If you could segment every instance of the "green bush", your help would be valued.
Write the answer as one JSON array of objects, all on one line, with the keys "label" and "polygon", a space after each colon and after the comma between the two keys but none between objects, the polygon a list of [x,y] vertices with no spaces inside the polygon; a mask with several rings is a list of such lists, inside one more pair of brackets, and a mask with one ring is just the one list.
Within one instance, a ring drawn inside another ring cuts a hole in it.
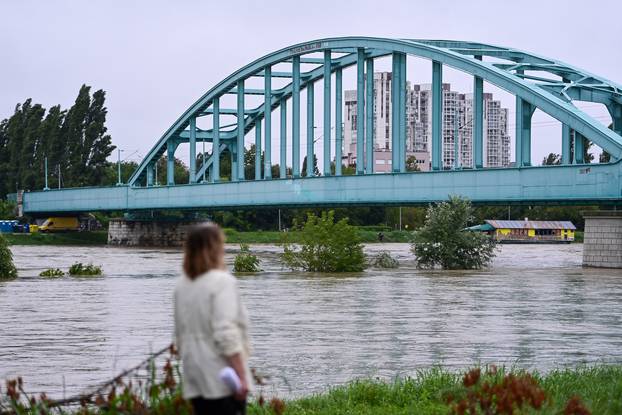
[{"label": "green bush", "polygon": [[372,265],[378,268],[388,268],[390,269],[399,267],[399,261],[391,256],[388,251],[382,251],[373,259]]},{"label": "green bush", "polygon": [[81,263],[74,263],[69,269],[69,274],[75,276],[95,276],[102,275],[102,269],[100,266],[96,266],[92,264],[85,265]]},{"label": "green bush", "polygon": [[479,269],[489,264],[495,254],[495,241],[484,233],[464,230],[473,219],[473,208],[469,200],[458,197],[450,197],[449,201],[432,205],[428,208],[424,226],[414,233],[412,249],[416,256],[418,266],[424,268],[433,268],[440,265],[443,269]]},{"label": "green bush", "polygon": [[52,278],[62,277],[66,274],[64,272],[57,268],[51,268],[44,271],[42,271],[38,276]]},{"label": "green bush", "polygon": [[294,228],[300,228],[298,235],[300,250],[287,239],[287,234],[284,240],[284,251],[282,259],[286,266],[292,269],[300,269],[312,272],[359,272],[364,270],[366,266],[366,260],[357,228],[348,224],[348,220],[345,218],[335,222],[333,210],[328,212],[322,212],[321,217],[309,212],[305,225],[299,226],[296,222]]},{"label": "green bush", "polygon": [[252,254],[247,244],[240,244],[240,253],[236,255],[234,260],[233,271],[237,273],[253,273],[261,271],[260,266],[260,262],[256,255]]},{"label": "green bush", "polygon": [[17,278],[17,271],[13,263],[12,253],[8,247],[8,244],[4,237],[0,234],[0,280],[9,280]]}]

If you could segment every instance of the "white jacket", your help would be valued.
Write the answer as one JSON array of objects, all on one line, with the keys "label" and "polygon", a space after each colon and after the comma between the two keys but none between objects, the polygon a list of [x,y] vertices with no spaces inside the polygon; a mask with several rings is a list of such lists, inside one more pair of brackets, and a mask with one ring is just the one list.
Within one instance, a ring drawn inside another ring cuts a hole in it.
[{"label": "white jacket", "polygon": [[232,392],[218,377],[220,370],[228,365],[225,357],[241,353],[246,364],[247,380],[252,381],[248,367],[249,343],[247,332],[248,322],[247,312],[239,297],[236,280],[230,273],[220,270],[212,270],[192,280],[184,275],[178,279],[174,294],[174,313],[176,342],[182,361],[183,398],[188,399],[196,397],[215,399],[231,396]]}]

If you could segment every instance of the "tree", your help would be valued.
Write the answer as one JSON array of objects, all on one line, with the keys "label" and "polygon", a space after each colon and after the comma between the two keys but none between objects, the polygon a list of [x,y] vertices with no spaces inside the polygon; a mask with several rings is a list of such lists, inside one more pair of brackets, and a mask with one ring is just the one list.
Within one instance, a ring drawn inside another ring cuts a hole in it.
[{"label": "tree", "polygon": [[599,157],[599,163],[608,163],[611,161],[611,157],[609,153],[608,152],[603,150]]},{"label": "tree", "polygon": [[281,259],[288,267],[313,272],[359,272],[364,270],[366,266],[366,259],[357,229],[349,224],[346,218],[336,221],[334,211],[323,211],[319,217],[312,213],[308,214],[306,222],[302,225],[295,224],[300,230],[300,250],[286,239],[284,243],[284,252]]},{"label": "tree", "polygon": [[432,268],[438,265],[445,269],[478,269],[487,265],[494,258],[495,241],[484,233],[465,230],[472,220],[473,216],[473,208],[469,200],[454,196],[449,201],[431,205],[428,209],[424,226],[414,233],[414,244],[412,249],[416,256],[418,266],[424,268]]},{"label": "tree", "polygon": [[13,263],[12,254],[4,237],[0,234],[0,280],[8,280],[17,278],[17,271]]},{"label": "tree", "polygon": [[561,155],[554,153],[549,153],[543,160],[542,165],[560,165],[561,163]]},{"label": "tree", "polygon": [[[315,154],[313,154],[313,168],[314,176],[319,176],[320,174],[318,166],[318,162],[317,158]],[[301,172],[301,176],[306,178],[307,174],[307,157],[305,156],[303,160]]]},{"label": "tree", "polygon": [[412,155],[407,158],[406,163],[406,171],[413,172],[420,171],[420,168],[418,164],[417,165],[417,160],[416,156]]}]

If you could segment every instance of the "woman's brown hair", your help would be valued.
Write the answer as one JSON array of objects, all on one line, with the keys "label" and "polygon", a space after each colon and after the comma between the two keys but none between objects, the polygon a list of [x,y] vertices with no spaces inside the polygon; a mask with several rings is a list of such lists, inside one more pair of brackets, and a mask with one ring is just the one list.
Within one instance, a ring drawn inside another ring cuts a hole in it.
[{"label": "woman's brown hair", "polygon": [[224,235],[221,229],[217,224],[209,223],[194,226],[188,229],[185,245],[185,252],[183,264],[183,268],[186,274],[190,279],[194,279],[200,275],[213,269],[219,268],[222,264],[222,250],[224,243]]}]

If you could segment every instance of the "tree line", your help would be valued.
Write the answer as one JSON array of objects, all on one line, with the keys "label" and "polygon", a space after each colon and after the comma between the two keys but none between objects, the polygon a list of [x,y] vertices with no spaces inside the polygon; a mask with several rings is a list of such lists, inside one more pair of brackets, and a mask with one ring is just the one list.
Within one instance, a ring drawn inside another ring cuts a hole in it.
[{"label": "tree line", "polygon": [[82,85],[73,105],[68,109],[63,109],[59,104],[47,109],[30,98],[22,103],[16,105],[14,113],[8,118],[0,121],[0,195],[2,196],[20,189],[30,190],[41,189],[45,186],[44,164],[47,157],[49,177],[56,185],[59,181],[63,187],[106,185],[110,164],[107,159],[115,148],[111,143],[111,138],[107,131],[106,122],[105,91],[100,89],[91,94],[91,86]]}]

